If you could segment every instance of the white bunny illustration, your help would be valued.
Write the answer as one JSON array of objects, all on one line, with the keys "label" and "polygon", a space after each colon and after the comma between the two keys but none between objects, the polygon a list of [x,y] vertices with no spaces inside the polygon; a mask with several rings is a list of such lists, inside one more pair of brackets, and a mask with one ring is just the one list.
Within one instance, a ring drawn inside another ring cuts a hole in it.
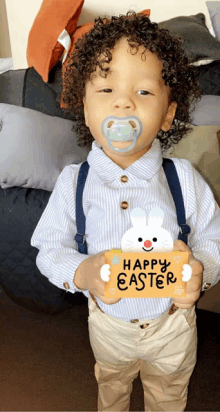
[{"label": "white bunny illustration", "polygon": [[[121,248],[122,252],[141,252],[145,253],[154,252],[171,252],[173,249],[173,239],[168,231],[161,227],[163,222],[164,216],[163,210],[158,207],[151,209],[148,220],[148,226],[146,226],[146,215],[144,210],[138,207],[131,210],[131,218],[133,227],[124,233],[121,242]],[[105,264],[101,267],[100,274],[103,281],[108,282],[110,278],[111,273],[109,264]],[[186,282],[191,279],[192,271],[190,264],[183,264],[182,281]]]}]

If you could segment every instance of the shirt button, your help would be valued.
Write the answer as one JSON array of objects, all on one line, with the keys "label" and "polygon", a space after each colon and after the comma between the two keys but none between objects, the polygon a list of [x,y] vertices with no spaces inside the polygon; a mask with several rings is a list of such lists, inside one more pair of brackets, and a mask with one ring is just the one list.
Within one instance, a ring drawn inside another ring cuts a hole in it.
[{"label": "shirt button", "polygon": [[139,322],[139,319],[134,319],[130,320],[131,323],[135,323]]},{"label": "shirt button", "polygon": [[206,290],[210,288],[211,284],[212,283],[205,283],[204,288]]},{"label": "shirt button", "polygon": [[124,175],[122,176],[121,177],[121,181],[124,182],[128,182],[128,177]]},{"label": "shirt button", "polygon": [[140,325],[141,329],[144,329],[148,327],[150,325],[148,324],[142,324],[144,325]]},{"label": "shirt button", "polygon": [[179,308],[174,304],[173,303],[169,311],[169,315],[171,315],[175,313]]},{"label": "shirt button", "polygon": [[67,283],[69,282],[64,282],[63,285],[65,288],[65,289],[69,290],[70,288],[69,284]]},{"label": "shirt button", "polygon": [[126,210],[129,206],[128,202],[124,201],[122,202],[121,203],[121,208],[125,210],[125,208]]}]

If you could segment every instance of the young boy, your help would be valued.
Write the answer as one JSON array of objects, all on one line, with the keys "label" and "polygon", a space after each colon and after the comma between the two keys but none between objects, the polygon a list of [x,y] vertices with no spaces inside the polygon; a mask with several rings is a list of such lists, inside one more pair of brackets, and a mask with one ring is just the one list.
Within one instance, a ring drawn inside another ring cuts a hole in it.
[{"label": "young boy", "polygon": [[[86,240],[88,247],[88,255],[79,253],[75,239],[76,232],[76,188],[80,164],[65,167],[57,180],[53,193],[31,239],[31,245],[39,249],[36,263],[39,269],[53,284],[72,293],[81,290],[89,300],[89,335],[92,349],[96,360],[95,374],[98,384],[98,411],[128,411],[133,380],[140,374],[144,391],[145,411],[182,411],[186,408],[188,384],[196,363],[197,338],[195,304],[201,292],[219,281],[220,269],[220,215],[219,208],[208,185],[188,160],[173,158],[182,189],[187,223],[191,229],[188,239],[189,247],[182,240],[177,240],[179,231],[175,207],[162,166],[162,150],[179,141],[190,129],[189,107],[202,95],[193,70],[183,52],[178,38],[172,38],[166,30],[162,30],[145,16],[128,13],[126,16],[114,17],[109,21],[97,19],[93,29],[77,42],[64,78],[64,100],[77,116],[75,127],[83,145],[93,145],[87,159],[90,167],[83,192],[83,209],[86,220]],[[135,207],[140,207],[148,213],[155,206],[161,207],[165,212],[164,228],[170,232],[174,240],[174,250],[188,251],[193,276],[187,284],[187,298],[144,298],[108,299],[104,297],[104,283],[100,276],[100,269],[105,263],[104,254],[106,250],[120,249],[122,236],[131,226],[130,211]],[[110,116],[128,119],[133,116],[142,128],[133,148],[130,141],[112,140],[110,145],[101,125]],[[128,45],[139,45],[134,53]]]}]

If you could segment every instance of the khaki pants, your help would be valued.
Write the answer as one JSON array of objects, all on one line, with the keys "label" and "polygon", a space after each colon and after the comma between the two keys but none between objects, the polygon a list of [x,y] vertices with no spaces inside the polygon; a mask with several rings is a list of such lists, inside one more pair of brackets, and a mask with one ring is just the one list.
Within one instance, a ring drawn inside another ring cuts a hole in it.
[{"label": "khaki pants", "polygon": [[129,411],[131,393],[134,379],[140,374],[144,392],[145,411],[184,411],[187,403],[188,384],[197,360],[197,332],[195,306],[189,309],[177,309],[175,313],[171,311],[154,320],[144,320],[132,323],[117,319],[100,311],[96,304],[89,297],[89,315],[88,320],[90,343],[96,360],[95,369],[95,375],[98,385],[98,411]]}]

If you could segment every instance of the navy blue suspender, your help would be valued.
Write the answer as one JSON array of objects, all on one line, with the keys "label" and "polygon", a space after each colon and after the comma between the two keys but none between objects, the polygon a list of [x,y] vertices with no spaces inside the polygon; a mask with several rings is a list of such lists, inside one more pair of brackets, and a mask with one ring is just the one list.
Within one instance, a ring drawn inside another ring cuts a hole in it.
[{"label": "navy blue suspender", "polygon": [[[162,163],[173,199],[176,207],[177,219],[180,230],[178,238],[187,244],[187,236],[190,232],[190,227],[186,224],[185,211],[182,193],[180,184],[178,176],[176,170],[175,166],[172,160],[167,158],[163,158],[163,163]],[[80,168],[78,177],[76,193],[76,214],[77,234],[75,235],[75,239],[78,244],[78,251],[83,254],[87,254],[87,245],[85,237],[85,216],[83,210],[82,202],[83,196],[83,191],[89,168],[89,165],[87,161],[82,163]]]}]

